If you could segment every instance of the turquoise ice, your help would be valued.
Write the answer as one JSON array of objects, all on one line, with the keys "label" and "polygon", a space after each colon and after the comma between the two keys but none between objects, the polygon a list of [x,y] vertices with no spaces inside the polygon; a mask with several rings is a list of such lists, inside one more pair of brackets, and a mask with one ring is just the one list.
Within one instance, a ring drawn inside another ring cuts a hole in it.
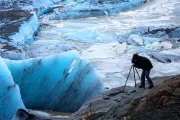
[{"label": "turquoise ice", "polygon": [[0,90],[0,119],[3,120],[11,120],[15,114],[17,110],[21,108],[24,109],[25,109],[25,107],[22,101],[19,88],[17,84],[15,84],[11,75],[11,74],[4,61],[1,57],[0,60]]},{"label": "turquoise ice", "polygon": [[27,108],[36,109],[45,109],[58,111],[65,112],[73,112],[79,109],[82,104],[103,92],[104,88],[97,76],[91,64],[86,60],[80,59],[78,55],[75,51],[68,52],[43,58],[38,58],[18,61],[10,60],[6,60],[6,63],[12,75],[14,80],[20,87],[22,98]]}]

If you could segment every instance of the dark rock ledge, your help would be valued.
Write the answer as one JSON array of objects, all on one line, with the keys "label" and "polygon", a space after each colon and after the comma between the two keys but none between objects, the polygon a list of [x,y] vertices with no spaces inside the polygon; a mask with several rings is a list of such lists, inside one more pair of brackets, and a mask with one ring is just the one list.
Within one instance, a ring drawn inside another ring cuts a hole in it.
[{"label": "dark rock ledge", "polygon": [[82,106],[79,110],[72,115],[70,116],[70,120],[171,120],[167,118],[172,118],[172,120],[179,120],[180,116],[180,82],[180,74],[179,76],[171,77],[158,78],[154,79],[156,85],[153,89],[149,90],[148,88],[144,89],[141,89],[127,86],[124,93],[123,91],[122,93],[123,87],[115,88],[105,92],[93,100],[88,102]]}]

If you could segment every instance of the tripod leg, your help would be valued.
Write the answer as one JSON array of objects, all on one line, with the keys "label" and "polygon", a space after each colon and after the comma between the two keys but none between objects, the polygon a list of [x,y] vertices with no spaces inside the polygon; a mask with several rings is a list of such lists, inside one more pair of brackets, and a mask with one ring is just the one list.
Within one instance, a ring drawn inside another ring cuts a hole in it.
[{"label": "tripod leg", "polygon": [[135,67],[133,65],[133,72],[134,76],[135,86],[136,88],[136,84],[135,71]]},{"label": "tripod leg", "polygon": [[137,73],[140,80],[141,80],[141,79],[138,72],[136,68],[135,67],[136,73]]},{"label": "tripod leg", "polygon": [[124,86],[123,91],[123,93],[126,86],[127,82],[127,81],[131,72],[133,66],[131,66],[129,73]]}]

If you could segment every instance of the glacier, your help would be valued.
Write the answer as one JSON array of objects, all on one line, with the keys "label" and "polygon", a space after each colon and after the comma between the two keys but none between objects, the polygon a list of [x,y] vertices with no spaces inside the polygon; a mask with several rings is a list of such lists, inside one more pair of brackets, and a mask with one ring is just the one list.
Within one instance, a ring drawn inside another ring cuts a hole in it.
[{"label": "glacier", "polygon": [[0,58],[0,89],[1,87],[0,94],[1,97],[0,102],[0,119],[7,120],[11,120],[17,111],[17,110],[21,108],[22,109],[26,109],[23,102],[21,98],[20,91],[20,90],[17,84],[14,83],[13,78],[7,66],[2,58]]},{"label": "glacier", "polygon": [[27,108],[36,109],[43,109],[59,111],[64,112],[73,112],[79,109],[82,104],[104,91],[104,88],[97,76],[93,68],[90,63],[86,60],[80,59],[77,52],[73,51],[68,52],[55,55],[42,58],[38,58],[23,60],[16,61],[14,60],[10,60],[6,59],[5,61],[12,75],[14,80],[20,87],[22,97],[23,101]]}]

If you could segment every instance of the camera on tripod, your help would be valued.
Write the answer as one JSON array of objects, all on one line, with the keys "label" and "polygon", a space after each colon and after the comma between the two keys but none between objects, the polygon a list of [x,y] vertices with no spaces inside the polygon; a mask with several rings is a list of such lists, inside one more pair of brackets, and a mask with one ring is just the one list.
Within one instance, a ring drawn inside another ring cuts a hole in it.
[{"label": "camera on tripod", "polygon": [[130,75],[132,69],[133,69],[133,73],[134,77],[135,86],[136,88],[136,80],[135,76],[136,78],[135,74],[137,74],[140,80],[141,80],[138,72],[135,66],[133,64],[131,67],[128,75],[124,86],[123,91],[124,92],[126,85]]}]

